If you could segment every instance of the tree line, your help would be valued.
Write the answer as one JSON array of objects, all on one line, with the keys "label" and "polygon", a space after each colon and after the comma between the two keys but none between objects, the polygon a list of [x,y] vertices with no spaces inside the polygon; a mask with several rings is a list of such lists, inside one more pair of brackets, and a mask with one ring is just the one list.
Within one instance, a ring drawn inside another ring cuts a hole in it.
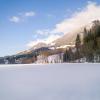
[{"label": "tree line", "polygon": [[[76,48],[75,52],[72,52],[71,48],[67,49],[64,55],[64,61],[67,62],[72,62],[76,60],[84,57],[85,59],[86,57],[86,61],[89,62],[94,62],[94,58],[98,58],[98,62],[100,62],[100,22],[99,20],[95,20],[94,22],[93,20],[93,24],[90,29],[84,28],[83,34],[83,38],[81,39],[80,33],[79,35],[78,33],[75,41],[75,50]],[[80,60],[79,61],[80,63]]]}]

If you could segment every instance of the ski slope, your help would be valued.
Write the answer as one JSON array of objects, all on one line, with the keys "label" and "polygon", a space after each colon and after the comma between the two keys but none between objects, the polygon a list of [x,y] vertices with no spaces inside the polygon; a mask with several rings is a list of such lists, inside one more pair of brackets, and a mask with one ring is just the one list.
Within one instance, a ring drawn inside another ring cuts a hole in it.
[{"label": "ski slope", "polygon": [[47,65],[1,65],[0,68],[0,100],[100,100],[100,64],[51,64]]}]

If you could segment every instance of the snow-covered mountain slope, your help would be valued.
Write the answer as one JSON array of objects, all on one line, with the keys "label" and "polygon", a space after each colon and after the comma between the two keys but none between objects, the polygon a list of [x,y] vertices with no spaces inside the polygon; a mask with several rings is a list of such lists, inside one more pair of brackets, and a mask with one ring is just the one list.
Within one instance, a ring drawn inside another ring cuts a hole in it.
[{"label": "snow-covered mountain slope", "polygon": [[93,25],[93,22],[89,23],[88,24],[84,26],[69,33],[64,34],[63,36],[58,39],[52,42],[57,46],[68,45],[74,45],[75,43],[75,41],[77,34],[80,34],[81,38],[81,41],[83,39],[84,29],[85,27],[88,31]]},{"label": "snow-covered mountain slope", "polygon": [[[62,47],[66,47],[68,44],[68,46],[71,45],[69,46],[73,45],[71,46],[75,45],[75,41],[77,34],[80,34],[81,38],[81,41],[83,39],[84,29],[84,28],[89,29],[93,26],[93,22],[89,23],[88,24],[84,26],[79,29],[77,29],[69,33],[64,34],[63,36],[59,38],[48,44],[46,43],[41,42],[36,44],[28,50],[31,51],[32,51],[32,50],[44,47],[50,47],[55,46],[57,48]],[[28,51],[24,51],[25,53]],[[22,53],[23,53],[23,52],[22,51]]]},{"label": "snow-covered mountain slope", "polygon": [[74,45],[75,43],[75,41],[77,34],[80,34],[82,40],[83,36],[84,28],[90,29],[92,27],[93,23],[93,22],[90,23],[82,27],[71,32],[65,34],[61,37],[48,44],[44,43],[39,43],[32,47],[32,50],[34,48],[47,47],[52,46],[53,43],[55,47],[56,47],[64,45]]},{"label": "snow-covered mountain slope", "polygon": [[49,46],[45,43],[41,42],[33,46],[30,50],[38,49],[39,48],[43,47],[47,47]]},{"label": "snow-covered mountain slope", "polygon": [[66,34],[60,38],[52,42],[55,43],[56,46],[69,45],[74,45],[75,44],[75,40],[78,33],[79,34],[82,36],[83,35],[82,31],[76,31],[78,32],[68,33]]}]

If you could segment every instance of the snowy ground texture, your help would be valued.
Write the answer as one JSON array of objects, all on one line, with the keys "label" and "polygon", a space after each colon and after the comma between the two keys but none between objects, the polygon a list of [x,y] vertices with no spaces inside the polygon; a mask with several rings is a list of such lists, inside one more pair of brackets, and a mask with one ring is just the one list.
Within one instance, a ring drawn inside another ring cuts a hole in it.
[{"label": "snowy ground texture", "polygon": [[52,64],[48,65],[18,65],[20,66],[13,65],[5,66],[1,65],[0,68],[0,100],[100,100],[100,64]]}]

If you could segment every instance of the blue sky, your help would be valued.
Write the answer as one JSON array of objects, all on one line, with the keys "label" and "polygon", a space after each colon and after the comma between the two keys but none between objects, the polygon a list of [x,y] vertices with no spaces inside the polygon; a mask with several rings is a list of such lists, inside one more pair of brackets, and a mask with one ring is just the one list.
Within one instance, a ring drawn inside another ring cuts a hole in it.
[{"label": "blue sky", "polygon": [[[96,7],[100,4],[100,0],[92,0],[91,2],[87,0],[76,0],[78,1],[72,0],[0,0],[0,40],[0,56],[2,56],[14,54],[19,51],[24,50],[29,48],[34,44],[41,41],[52,39],[54,37],[58,37],[63,35],[64,33],[65,35],[64,31],[58,31],[60,30],[60,24],[61,26],[66,19],[68,21],[73,18],[71,17],[74,16],[75,18],[77,17],[73,15],[76,14],[77,15],[85,10],[83,10],[87,5],[89,6],[89,3],[93,5],[95,3],[99,4],[94,6]],[[91,5],[90,7],[93,8]],[[67,26],[68,23],[65,25]],[[98,11],[97,8],[96,10]],[[50,37],[49,39],[47,38]],[[58,27],[59,29],[57,29]],[[63,27],[62,29],[64,29]],[[77,12],[79,13],[76,13]],[[67,27],[66,28],[67,30]]]}]

